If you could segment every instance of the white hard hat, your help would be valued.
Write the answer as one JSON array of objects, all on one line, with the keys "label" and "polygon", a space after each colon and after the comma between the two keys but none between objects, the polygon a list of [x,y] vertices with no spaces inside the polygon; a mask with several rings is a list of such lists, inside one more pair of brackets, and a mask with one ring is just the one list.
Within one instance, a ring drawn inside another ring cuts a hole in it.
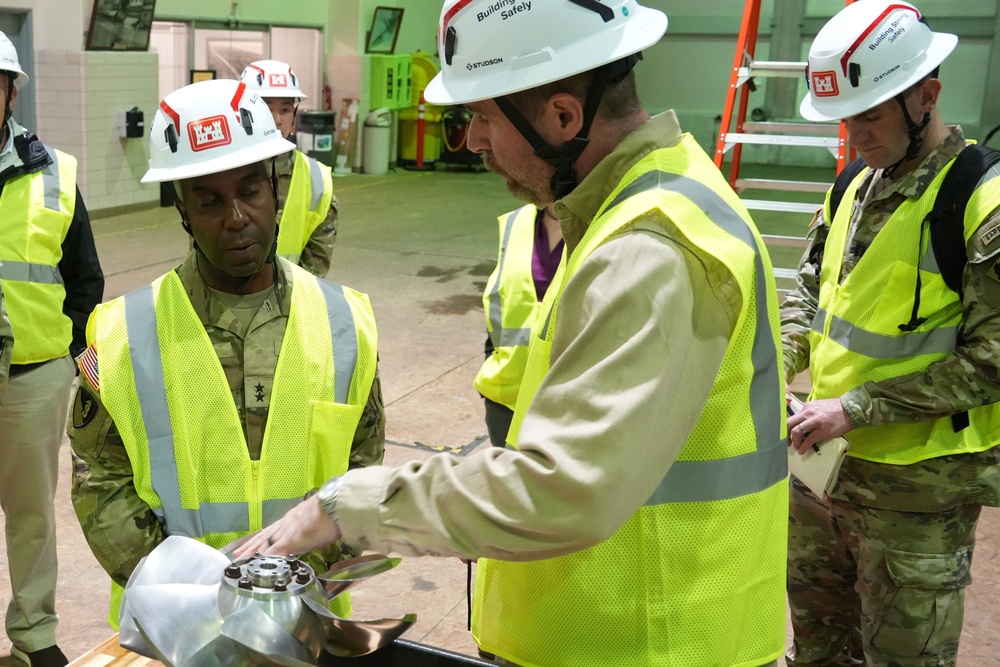
[{"label": "white hard hat", "polygon": [[251,63],[245,68],[239,80],[246,83],[248,87],[255,91],[264,98],[272,98],[285,97],[301,99],[306,99],[307,95],[302,92],[298,78],[287,63],[275,60],[260,60]]},{"label": "white hard hat", "polygon": [[29,82],[29,77],[20,66],[18,56],[15,47],[9,38],[0,30],[0,71],[6,71],[17,75],[14,81],[16,88],[20,90],[26,87]]},{"label": "white hard hat", "polygon": [[220,79],[200,82],[186,86],[171,93],[161,102],[151,124],[149,169],[142,179],[143,183],[170,181],[217,173],[267,159],[291,151],[296,145],[285,140],[277,130],[269,109],[260,96],[247,88],[246,84],[233,80]]},{"label": "white hard hat", "polygon": [[608,0],[602,3],[591,0],[542,0],[535,2],[518,2],[514,0],[445,0],[438,29],[438,41],[441,69],[425,90],[426,101],[436,104],[456,104],[500,97],[570,77],[625,58],[657,42],[667,29],[667,17],[662,12],[640,6],[633,0]]},{"label": "white hard hat", "polygon": [[859,0],[840,11],[818,33],[809,51],[807,77],[809,92],[800,104],[800,115],[813,122],[844,119],[871,109],[903,92],[934,71],[957,45],[956,35],[932,32],[915,6],[896,0]]}]

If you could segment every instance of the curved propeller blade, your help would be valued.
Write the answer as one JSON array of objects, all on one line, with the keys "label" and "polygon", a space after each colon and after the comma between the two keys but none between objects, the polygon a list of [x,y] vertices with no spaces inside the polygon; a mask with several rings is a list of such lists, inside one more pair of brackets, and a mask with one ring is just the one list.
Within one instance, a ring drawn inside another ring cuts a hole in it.
[{"label": "curved propeller blade", "polygon": [[394,568],[401,562],[401,558],[390,558],[378,553],[338,562],[325,573],[316,577],[322,584],[328,598],[331,599],[346,591],[361,580],[386,572]]},{"label": "curved propeller blade", "polygon": [[257,605],[248,605],[226,618],[221,627],[221,634],[243,647],[266,656],[276,654],[290,659],[295,662],[313,666],[320,651],[318,650],[311,656],[305,646]]},{"label": "curved propeller blade", "polygon": [[218,584],[222,579],[224,569],[232,562],[218,551],[194,539],[180,536],[170,536],[143,559],[130,578],[126,588],[136,585],[142,585],[166,583],[177,584]]},{"label": "curved propeller blade", "polygon": [[255,531],[244,536],[222,547],[218,551],[220,552],[228,558],[232,560],[233,555],[236,551],[257,534],[260,531]]},{"label": "curved propeller blade", "polygon": [[327,642],[324,648],[330,654],[340,657],[358,657],[375,651],[391,643],[413,625],[417,619],[416,614],[407,614],[401,619],[382,619],[367,621],[356,621],[340,618],[315,600],[304,595],[303,599],[309,608],[325,620]]},{"label": "curved propeller blade", "polygon": [[130,577],[125,589],[125,597],[119,611],[119,625],[120,645],[139,654],[149,656],[153,648],[147,645],[133,619],[126,602],[130,589],[136,586],[159,584],[197,584],[206,585],[217,584],[221,581],[224,569],[231,562],[217,551],[196,540],[180,536],[169,536],[140,562]]},{"label": "curved propeller blade", "polygon": [[129,592],[126,600],[139,632],[154,654],[147,657],[154,657],[170,667],[185,667],[193,656],[220,636],[223,619],[218,609],[219,586],[185,584],[155,584],[134,586]]},{"label": "curved propeller blade", "polygon": [[218,636],[194,654],[184,667],[253,667],[253,662],[250,656],[235,642],[223,636]]}]

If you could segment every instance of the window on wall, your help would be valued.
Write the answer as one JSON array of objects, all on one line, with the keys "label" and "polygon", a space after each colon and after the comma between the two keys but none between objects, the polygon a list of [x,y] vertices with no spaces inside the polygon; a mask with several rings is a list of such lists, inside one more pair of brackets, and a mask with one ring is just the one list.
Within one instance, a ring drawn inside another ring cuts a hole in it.
[{"label": "window on wall", "polygon": [[308,97],[300,106],[304,109],[322,109],[322,90],[323,44],[322,31],[318,29],[277,27],[242,30],[191,27],[188,23],[155,21],[152,26],[150,48],[159,54],[159,91],[161,100],[171,92],[190,83],[190,70],[214,70],[217,78],[239,78],[247,64],[256,60],[272,58],[289,63],[299,79],[301,87]]},{"label": "window on wall", "polygon": [[247,65],[256,60],[269,58],[269,40],[267,31],[201,29],[196,27],[194,35],[194,69],[215,70],[217,78],[238,79]]},{"label": "window on wall", "polygon": [[322,32],[316,29],[271,27],[271,58],[289,63],[300,81],[301,89],[309,97],[300,104],[303,109],[322,109],[322,77],[321,73],[322,57]]},{"label": "window on wall", "polygon": [[158,53],[159,91],[159,99],[163,99],[171,92],[189,83],[189,44],[190,32],[188,24],[182,23],[153,21],[150,37],[150,50]]}]

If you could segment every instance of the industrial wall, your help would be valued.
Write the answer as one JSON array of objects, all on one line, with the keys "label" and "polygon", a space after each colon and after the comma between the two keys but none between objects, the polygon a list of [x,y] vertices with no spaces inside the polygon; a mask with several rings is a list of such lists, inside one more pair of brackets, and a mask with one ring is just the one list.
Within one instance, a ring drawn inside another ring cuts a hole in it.
[{"label": "industrial wall", "polygon": [[[138,105],[151,118],[158,96],[156,53],[88,53],[83,51],[93,0],[0,0],[0,13],[21,13],[29,17],[33,53],[24,59],[35,69],[32,92],[22,103],[34,105],[36,127],[41,138],[81,158],[80,183],[92,209],[107,209],[156,201],[158,189],[137,183],[146,166],[144,141],[118,139],[113,114]],[[325,52],[322,64],[336,110],[342,97],[360,98],[363,115],[369,94],[368,60],[362,53],[375,6],[392,6],[406,9],[396,51],[432,50],[440,6],[438,0],[157,0],[157,20],[212,23],[217,27],[257,25],[320,28],[324,33]],[[722,112],[744,1],[738,0],[644,0],[667,13],[671,21],[666,39],[648,50],[637,71],[642,99],[652,114],[671,107],[678,112],[683,126],[710,150],[718,131],[716,119]],[[979,138],[1000,121],[1000,58],[998,0],[922,0],[920,4],[933,28],[958,34],[962,41],[941,72],[945,91],[940,107],[946,122],[961,124],[969,137]],[[826,20],[844,4],[841,0],[764,0],[757,59],[804,60],[808,42]],[[805,93],[804,81],[762,82],[750,105],[770,119],[795,118],[798,99]],[[799,154],[797,148],[747,147],[746,160],[787,164],[825,164],[833,159],[824,153]]]}]

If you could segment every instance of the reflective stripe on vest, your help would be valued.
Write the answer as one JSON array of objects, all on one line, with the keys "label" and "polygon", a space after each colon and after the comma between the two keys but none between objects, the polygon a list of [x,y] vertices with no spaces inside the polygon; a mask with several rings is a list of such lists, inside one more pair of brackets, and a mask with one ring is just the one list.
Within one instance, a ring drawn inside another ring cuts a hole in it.
[{"label": "reflective stripe on vest", "polygon": [[943,327],[926,331],[907,332],[899,336],[887,336],[879,333],[868,331],[836,316],[830,316],[825,309],[818,308],[810,329],[822,335],[828,317],[830,317],[829,338],[849,350],[865,356],[880,359],[902,359],[925,354],[946,354],[954,351],[960,327]]},{"label": "reflective stripe on vest", "polygon": [[498,272],[489,296],[490,307],[489,316],[491,325],[490,338],[494,347],[527,346],[530,342],[531,328],[503,329],[502,306],[500,294],[508,252],[510,237],[517,219],[523,209],[519,209],[508,215],[501,247],[502,248],[498,264]]},{"label": "reflective stripe on vest", "polygon": [[[162,506],[153,510],[161,520],[165,521],[171,535],[201,537],[208,533],[244,532],[249,530],[249,503],[216,503],[200,502],[198,510],[189,510],[182,506],[173,433],[167,401],[154,306],[152,284],[125,295],[125,317],[130,340],[129,350],[135,378],[137,394],[149,444],[150,470],[153,488],[161,500]],[[329,311],[331,336],[338,354],[334,355],[336,400],[346,402],[354,369],[357,361],[358,343],[353,317],[341,287],[325,281],[317,281],[321,287]],[[278,518],[301,500],[295,499],[263,500],[263,517]]]},{"label": "reflective stripe on vest", "polygon": [[0,269],[0,279],[11,281],[18,281],[45,284],[63,284],[63,280],[58,267],[39,264],[20,262],[4,259]]},{"label": "reflective stripe on vest", "polygon": [[339,403],[348,403],[352,376],[358,360],[358,343],[353,314],[341,286],[320,279],[319,284],[326,303],[333,347],[338,352],[334,355],[335,381],[335,401]]},{"label": "reflective stripe on vest", "polygon": [[43,192],[44,206],[53,211],[60,212],[60,198],[61,190],[59,170],[59,157],[57,152],[46,145],[45,149],[52,161],[52,165],[42,171],[43,185]]},{"label": "reflective stripe on vest", "polygon": [[676,461],[645,506],[670,503],[697,502],[728,499],[752,494],[768,488],[787,476],[787,440],[780,437],[782,419],[779,406],[774,400],[772,388],[780,386],[777,354],[767,327],[768,322],[766,273],[756,239],[742,217],[716,193],[699,181],[677,174],[651,170],[624,188],[608,207],[607,212],[633,195],[656,189],[674,192],[687,198],[701,208],[711,220],[729,234],[749,246],[755,255],[756,305],[757,328],[752,349],[752,358],[755,371],[751,384],[750,403],[758,445],[756,452],[730,458],[702,461]]},{"label": "reflective stripe on vest", "polygon": [[324,192],[324,182],[323,175],[318,162],[314,158],[306,156],[306,163],[309,165],[311,189],[311,199],[310,210],[315,213],[318,208]]},{"label": "reflective stripe on vest", "polygon": [[40,363],[67,355],[72,339],[72,322],[63,310],[66,292],[58,266],[62,259],[62,245],[72,223],[76,200],[76,159],[49,147],[44,148],[51,162],[37,171],[13,177],[5,183],[0,198],[0,279],[4,282],[5,304],[14,333],[12,364]]},{"label": "reflective stripe on vest", "polygon": [[[278,254],[296,265],[301,261],[302,252],[313,233],[326,219],[332,197],[332,176],[328,176],[329,168],[296,149],[294,158],[292,176],[287,195],[281,213],[278,232]],[[327,206],[323,206],[323,201],[327,201]]]}]

